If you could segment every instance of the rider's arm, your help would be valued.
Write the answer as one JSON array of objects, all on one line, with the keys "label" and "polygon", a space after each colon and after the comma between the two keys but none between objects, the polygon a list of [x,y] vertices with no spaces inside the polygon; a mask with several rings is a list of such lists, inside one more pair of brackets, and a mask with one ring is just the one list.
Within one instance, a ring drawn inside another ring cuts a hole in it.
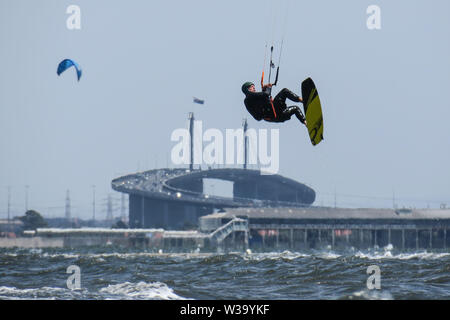
[{"label": "rider's arm", "polygon": [[265,85],[264,85],[262,89],[264,93],[265,93],[270,96],[271,96],[271,94],[272,84],[267,84]]}]

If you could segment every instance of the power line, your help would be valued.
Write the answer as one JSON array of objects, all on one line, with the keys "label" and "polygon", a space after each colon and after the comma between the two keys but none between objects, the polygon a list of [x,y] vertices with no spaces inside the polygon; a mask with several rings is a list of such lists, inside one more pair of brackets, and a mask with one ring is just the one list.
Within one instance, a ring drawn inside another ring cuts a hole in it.
[{"label": "power line", "polygon": [[93,189],[93,200],[92,204],[93,208],[93,221],[95,221],[95,185],[92,185]]},{"label": "power line", "polygon": [[25,185],[25,212],[29,211],[28,210],[28,197],[29,185]]},{"label": "power line", "polygon": [[70,194],[69,190],[66,191],[66,195],[65,212],[65,218],[68,220],[72,219],[71,218],[71,209],[70,198]]}]

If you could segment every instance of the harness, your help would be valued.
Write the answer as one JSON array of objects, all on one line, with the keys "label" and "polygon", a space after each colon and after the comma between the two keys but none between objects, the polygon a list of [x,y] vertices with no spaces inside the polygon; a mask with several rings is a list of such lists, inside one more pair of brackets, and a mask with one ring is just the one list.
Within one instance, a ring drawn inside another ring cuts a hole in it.
[{"label": "harness", "polygon": [[270,101],[272,109],[272,110],[274,114],[275,120],[277,117],[277,115],[274,107],[273,100],[272,96],[270,96]]}]

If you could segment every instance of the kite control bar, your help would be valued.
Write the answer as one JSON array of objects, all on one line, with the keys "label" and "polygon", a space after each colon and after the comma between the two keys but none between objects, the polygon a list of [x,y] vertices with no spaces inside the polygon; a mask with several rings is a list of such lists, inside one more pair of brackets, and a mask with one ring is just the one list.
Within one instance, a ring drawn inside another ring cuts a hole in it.
[{"label": "kite control bar", "polygon": [[[273,57],[273,46],[271,46],[270,66],[269,69],[269,79],[268,84],[270,84],[270,81],[272,68],[276,67],[275,66],[272,59]],[[279,63],[276,71],[275,80],[272,84],[272,86],[276,86],[278,81],[279,69]],[[263,68],[261,80],[261,84],[262,90],[264,87],[264,70]],[[281,51],[280,53],[280,61],[281,59]],[[264,61],[266,59],[265,57]],[[264,64],[265,66],[265,61]]]},{"label": "kite control bar", "polygon": [[275,79],[275,83],[274,81],[273,86],[276,86],[278,81],[279,70],[279,66],[278,65]]}]

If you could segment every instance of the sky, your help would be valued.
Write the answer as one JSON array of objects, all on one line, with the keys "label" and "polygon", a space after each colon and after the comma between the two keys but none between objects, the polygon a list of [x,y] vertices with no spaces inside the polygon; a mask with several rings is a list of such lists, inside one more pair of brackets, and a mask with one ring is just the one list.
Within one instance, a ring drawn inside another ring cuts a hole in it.
[{"label": "sky", "polygon": [[[97,217],[106,216],[106,199],[111,193],[119,209],[120,194],[111,190],[111,180],[122,175],[163,167],[177,167],[171,162],[170,153],[175,144],[170,138],[174,130],[187,127],[189,111],[203,122],[203,128],[238,129],[246,117],[251,129],[279,129],[280,174],[306,184],[316,191],[316,205],[347,207],[400,207],[438,208],[443,203],[450,205],[450,99],[447,92],[450,87],[450,1],[443,0],[386,1],[382,0],[308,1],[293,0],[235,1],[180,0],[166,1],[132,1],[0,0],[0,218],[6,218],[9,192],[11,217],[24,214],[28,196],[28,208],[37,210],[48,217],[63,216],[66,194],[69,189],[73,217],[88,218],[92,216],[93,189],[95,185]],[[296,119],[276,124],[256,121],[247,112],[243,104],[242,84],[247,81],[259,83],[264,62],[265,45],[274,45],[276,64],[282,40],[283,45],[279,82],[273,93],[285,87],[299,94],[301,82],[309,76],[313,79],[320,95],[324,119],[324,140],[318,146],[311,146],[306,130]],[[58,78],[56,71],[58,63],[65,58],[75,59],[81,66],[84,74],[78,83],[71,69]],[[66,23],[70,16],[66,11],[71,4],[81,9],[81,29],[69,30]],[[381,29],[369,29],[367,7],[377,5],[380,10]],[[192,96],[204,99],[205,105],[193,104]]]}]

